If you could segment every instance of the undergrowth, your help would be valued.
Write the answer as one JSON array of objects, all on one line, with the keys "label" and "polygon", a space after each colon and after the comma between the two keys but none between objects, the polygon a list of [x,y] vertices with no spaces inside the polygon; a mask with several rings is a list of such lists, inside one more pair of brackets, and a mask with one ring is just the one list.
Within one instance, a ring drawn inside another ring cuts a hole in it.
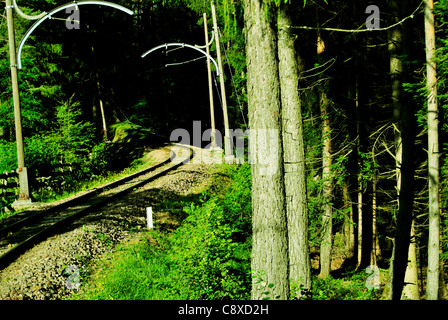
[{"label": "undergrowth", "polygon": [[[179,202],[184,208],[175,208],[173,212],[182,220],[179,227],[173,231],[168,231],[155,222],[154,230],[138,233],[133,241],[119,245],[114,252],[104,258],[96,267],[90,279],[85,279],[80,292],[72,295],[70,299],[102,300],[109,299],[140,300],[250,300],[252,283],[250,262],[251,246],[251,178],[249,165],[243,165],[239,167],[222,165],[214,174],[214,180],[196,199],[187,197]],[[324,279],[313,277],[312,300],[377,300],[381,291],[367,287],[368,274],[362,271],[348,273],[339,278],[328,277]]]},{"label": "undergrowth", "polygon": [[333,278],[331,275],[324,279],[317,277],[313,277],[313,283],[312,294],[313,300],[378,300],[381,294],[381,290],[375,288],[369,287],[366,283],[368,280],[369,275],[363,271],[359,271],[348,276],[341,278]]},{"label": "undergrowth", "polygon": [[221,165],[214,176],[215,181],[201,195],[197,201],[192,201],[183,208],[185,217],[179,227],[173,232],[161,231],[156,223],[154,230],[140,234],[136,242],[121,245],[112,256],[103,260],[80,293],[72,296],[73,299],[168,299],[172,300],[179,299],[249,299],[251,286],[250,267],[251,227],[251,187],[250,168],[247,164],[239,167]]}]

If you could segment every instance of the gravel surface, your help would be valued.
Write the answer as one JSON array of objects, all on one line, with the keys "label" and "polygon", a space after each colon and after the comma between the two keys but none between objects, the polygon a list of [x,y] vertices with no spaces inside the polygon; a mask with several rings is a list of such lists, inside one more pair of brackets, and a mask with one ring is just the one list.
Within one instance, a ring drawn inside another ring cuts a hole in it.
[{"label": "gravel surface", "polygon": [[[68,228],[42,242],[29,250],[18,259],[0,272],[0,299],[24,299],[49,300],[64,299],[82,285],[83,279],[90,271],[96,260],[101,259],[104,253],[111,252],[118,243],[130,240],[135,233],[146,228],[146,208],[154,205],[163,200],[174,199],[193,193],[210,178],[208,165],[203,164],[198,161],[185,165],[170,173],[132,192],[125,197],[107,205],[88,215]],[[166,213],[154,211],[154,220],[167,222]]]}]

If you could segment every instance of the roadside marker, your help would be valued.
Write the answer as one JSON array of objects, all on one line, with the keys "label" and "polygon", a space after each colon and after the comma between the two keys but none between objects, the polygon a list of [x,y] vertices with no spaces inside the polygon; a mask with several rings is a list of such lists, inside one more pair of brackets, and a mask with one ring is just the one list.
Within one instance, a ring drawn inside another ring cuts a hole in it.
[{"label": "roadside marker", "polygon": [[146,209],[147,215],[147,219],[148,229],[152,229],[153,227],[153,220],[152,211],[152,207],[147,207]]}]

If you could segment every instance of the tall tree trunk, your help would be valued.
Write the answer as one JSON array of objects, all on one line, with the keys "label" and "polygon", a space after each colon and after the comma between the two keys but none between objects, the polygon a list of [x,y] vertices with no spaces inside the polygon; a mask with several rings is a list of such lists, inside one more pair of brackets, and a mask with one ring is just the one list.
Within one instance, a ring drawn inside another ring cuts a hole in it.
[{"label": "tall tree trunk", "polygon": [[[307,201],[305,165],[305,155],[301,101],[298,92],[298,64],[294,45],[295,35],[290,32],[290,28],[280,27],[278,37],[279,69],[282,109],[282,133],[284,153],[285,187],[289,245],[289,271],[291,284],[297,284],[301,290],[294,296],[298,299],[309,296],[311,292],[311,270],[310,253],[308,237],[308,227],[309,223]],[[280,5],[278,23],[281,26],[291,26],[291,21],[286,5]]]},{"label": "tall tree trunk", "polygon": [[437,300],[438,298],[440,261],[439,260],[440,240],[439,242],[440,232],[439,190],[439,154],[438,131],[438,112],[437,89],[436,67],[435,56],[435,38],[433,4],[433,0],[425,0],[425,38],[426,52],[427,74],[427,83],[428,97],[427,101],[428,107],[428,168],[429,190],[429,228],[428,251],[428,259],[427,282],[426,299],[431,300]]},{"label": "tall tree trunk", "polygon": [[379,243],[379,239],[377,225],[377,175],[375,171],[373,175],[372,190],[372,249],[371,254],[370,265],[377,265],[378,259],[381,255],[381,249]]},{"label": "tall tree trunk", "polygon": [[402,120],[401,124],[403,152],[403,156],[401,166],[401,181],[399,199],[399,207],[397,217],[397,227],[395,239],[394,262],[392,285],[392,299],[400,299],[403,287],[405,274],[408,262],[408,254],[410,242],[410,234],[413,217],[413,187],[414,179],[413,156],[413,139],[411,126],[414,115],[412,110],[409,106],[402,110]]},{"label": "tall tree trunk", "polygon": [[343,186],[343,190],[344,210],[348,211],[344,219],[344,235],[346,247],[348,258],[353,258],[355,249],[355,235],[354,224],[353,209],[351,204],[349,191],[348,188],[348,182],[344,181]]},{"label": "tall tree trunk", "polygon": [[408,104],[401,109],[401,116],[400,123],[402,150],[402,156],[400,170],[401,177],[398,200],[399,206],[397,216],[397,227],[395,239],[395,246],[393,263],[392,286],[392,299],[397,300],[401,299],[404,282],[405,274],[408,264],[408,256],[410,243],[411,229],[413,218],[413,214],[414,194],[413,190],[414,180],[414,166],[413,162],[414,154],[414,113],[412,104]]},{"label": "tall tree trunk", "polygon": [[320,264],[321,268],[319,276],[323,278],[329,276],[331,269],[332,234],[332,179],[331,166],[332,162],[331,155],[331,130],[328,112],[328,99],[325,92],[320,92],[320,102],[321,114],[323,121],[322,137],[323,141],[322,161],[323,167],[322,179],[323,181],[323,205],[322,228],[322,232],[320,252]]},{"label": "tall tree trunk", "polygon": [[[414,174],[412,161],[408,159],[403,163],[403,152],[409,157],[413,148],[412,124],[413,120],[412,108],[412,104],[408,103],[404,103],[404,96],[402,88],[402,84],[404,73],[403,65],[400,55],[405,51],[409,53],[409,41],[404,41],[410,37],[409,28],[402,29],[402,25],[392,29],[388,32],[389,44],[391,84],[392,89],[391,93],[393,112],[396,172],[397,205],[399,212],[406,221],[406,226],[400,225],[397,232],[403,233],[403,237],[408,234],[409,224],[413,224],[413,191],[412,184],[408,183],[404,192],[409,195],[401,197],[402,181],[403,174],[413,175]],[[405,242],[409,243],[407,256],[412,260],[410,262],[406,261],[406,267],[404,277],[405,286],[401,295],[402,298],[415,300],[419,300],[416,258],[416,243],[407,241]],[[396,23],[401,19],[400,12],[402,12],[401,16],[407,16],[407,4],[402,3],[401,9],[398,0],[392,0],[390,4],[393,15],[391,23]],[[395,269],[391,268],[391,285],[399,283],[402,281],[394,281],[395,276],[402,278],[402,267]],[[397,299],[401,288],[391,288],[392,292],[391,298]],[[393,251],[404,258],[404,254],[398,249]],[[406,181],[414,182],[412,177],[407,177]],[[401,244],[398,239],[394,244]],[[400,264],[405,262],[397,260]],[[402,250],[406,250],[404,246]],[[397,221],[397,224],[402,222]],[[407,149],[405,152],[403,148]]]},{"label": "tall tree trunk", "polygon": [[98,94],[99,104],[101,113],[101,117],[103,129],[104,141],[108,142],[107,127],[107,126],[105,114],[103,102],[101,91],[101,88],[99,80],[97,82]]},{"label": "tall tree trunk", "polygon": [[362,165],[360,157],[361,151],[361,117],[359,87],[360,87],[359,82],[360,82],[359,77],[357,75],[355,87],[356,125],[357,141],[356,139],[357,162],[358,175],[357,176],[357,206],[356,204],[357,212],[357,268],[361,266],[363,257],[362,253],[363,243],[363,185],[361,173],[361,169]]},{"label": "tall tree trunk", "polygon": [[[389,298],[398,299],[401,291],[401,299],[419,300],[418,277],[416,258],[416,245],[414,236],[415,230],[413,218],[413,198],[414,168],[412,159],[414,147],[414,105],[402,90],[402,83],[406,74],[400,55],[404,53],[407,57],[412,55],[412,28],[406,21],[403,25],[390,30],[389,35],[390,71],[391,75],[393,116],[395,137],[395,152],[398,214],[397,221],[397,238],[393,245],[399,245],[398,249],[394,248],[394,254],[398,256],[391,259],[400,265],[395,269],[392,265],[390,269],[391,279],[391,294]],[[401,18],[410,14],[409,2],[401,0],[401,8],[398,0],[393,0],[389,2],[393,13],[393,23],[398,22]]]},{"label": "tall tree trunk", "polygon": [[[395,154],[396,170],[396,182],[398,195],[401,184],[401,172],[402,150],[402,141],[400,124],[402,104],[402,81],[403,65],[400,57],[402,48],[402,33],[401,26],[389,29],[388,34],[389,42],[388,47],[389,53],[391,84],[392,89],[391,96],[393,113],[394,133]],[[399,16],[398,1],[394,0],[390,2],[391,8],[394,12],[394,16],[392,22],[395,23],[399,21]]]},{"label": "tall tree trunk", "polygon": [[[94,70],[95,74],[95,78],[97,89],[97,96],[100,109],[101,117],[102,130],[104,137],[104,141],[108,141],[107,131],[107,127],[104,108],[102,91],[101,90],[101,86],[98,72]],[[91,48],[94,61],[96,61],[96,56],[94,48],[94,46],[91,47]],[[96,116],[96,104],[94,104],[93,111],[94,117],[97,117]],[[94,123],[97,121],[97,120],[98,119],[94,118]]]},{"label": "tall tree trunk", "polygon": [[248,106],[250,133],[249,147],[251,152],[252,172],[253,240],[251,265],[253,274],[252,293],[252,299],[257,300],[267,297],[262,293],[268,291],[271,299],[288,299],[290,293],[288,267],[289,262],[285,196],[283,172],[283,160],[281,138],[281,121],[280,117],[281,107],[280,99],[277,52],[277,33],[272,27],[270,19],[276,15],[267,13],[269,1],[265,0],[244,0],[246,40]]},{"label": "tall tree trunk", "polygon": [[415,221],[413,221],[411,228],[411,241],[409,246],[408,259],[408,264],[405,275],[405,280],[404,278],[405,285],[403,289],[402,295],[402,299],[419,300],[420,296],[419,294],[418,279],[417,258],[417,254],[415,234]]},{"label": "tall tree trunk", "polygon": [[[321,116],[323,124],[322,129],[322,138],[323,142],[322,157],[322,175],[323,191],[322,195],[323,205],[320,253],[320,272],[319,277],[324,278],[330,275],[331,269],[332,234],[332,179],[331,166],[332,162],[331,157],[331,129],[328,111],[329,99],[328,101],[326,83],[325,84],[320,86],[319,99],[319,104]],[[325,51],[325,43],[319,30],[317,36],[317,51],[318,61],[324,60],[321,56]],[[317,10],[316,12],[317,20],[319,20],[319,15]]]}]

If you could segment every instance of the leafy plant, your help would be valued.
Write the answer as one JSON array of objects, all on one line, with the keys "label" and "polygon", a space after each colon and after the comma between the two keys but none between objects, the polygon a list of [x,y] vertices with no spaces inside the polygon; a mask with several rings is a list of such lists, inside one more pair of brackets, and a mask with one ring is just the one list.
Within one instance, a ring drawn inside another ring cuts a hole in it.
[{"label": "leafy plant", "polygon": [[381,291],[367,288],[366,283],[367,274],[363,272],[359,272],[347,277],[336,279],[330,276],[324,279],[318,278],[319,277],[314,278],[312,289],[313,293],[313,299],[316,300],[378,300]]},{"label": "leafy plant", "polygon": [[91,285],[80,295],[73,298],[94,299],[249,299],[251,286],[250,269],[250,226],[250,167],[246,164],[237,169],[224,165],[219,170],[219,178],[204,191],[199,200],[192,201],[183,209],[187,215],[178,229],[171,233],[164,233],[156,228],[147,234],[143,234],[138,243],[121,247],[112,260],[106,260],[93,277]]}]

